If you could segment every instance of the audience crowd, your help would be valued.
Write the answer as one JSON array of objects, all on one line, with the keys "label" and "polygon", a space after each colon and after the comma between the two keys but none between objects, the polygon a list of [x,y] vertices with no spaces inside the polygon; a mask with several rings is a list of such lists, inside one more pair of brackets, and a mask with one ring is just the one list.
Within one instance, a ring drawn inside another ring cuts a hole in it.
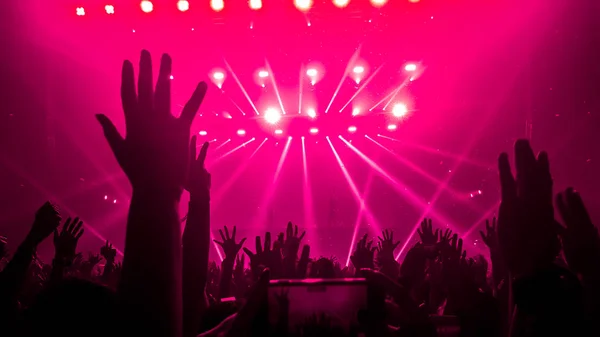
[{"label": "audience crowd", "polygon": [[[63,220],[56,205],[48,201],[37,210],[29,233],[12,253],[7,252],[7,239],[0,236],[0,336],[187,336],[368,336],[600,336],[597,320],[600,316],[600,239],[579,194],[573,188],[553,195],[548,155],[543,151],[536,156],[527,140],[517,140],[514,150],[515,173],[505,152],[497,160],[502,196],[497,218],[487,222],[480,236],[489,249],[489,261],[483,256],[468,257],[459,235],[424,218],[418,231],[420,242],[410,248],[401,263],[394,258],[398,245],[393,232],[386,230],[374,241],[364,235],[357,241],[349,266],[343,266],[334,258],[311,258],[310,246],[302,243],[304,235],[291,222],[278,233],[266,233],[250,247],[236,235],[236,227],[220,229],[217,243],[224,252],[223,262],[209,262],[211,177],[204,165],[209,143],[203,144],[198,155],[195,136],[190,139],[190,128],[208,86],[200,82],[178,119],[171,114],[171,58],[163,54],[155,89],[150,54],[142,50],[136,89],[133,64],[127,60],[123,63],[121,94],[126,126],[125,138],[105,115],[96,115],[112,151],[133,187],[126,231],[125,251],[122,261],[109,242],[86,256],[77,250],[78,239],[85,233],[83,223],[77,218]],[[357,325],[351,329],[342,328],[343,322],[319,312],[320,303],[314,303],[314,314],[306,317],[304,323],[293,326],[286,323],[289,301],[281,294],[277,325],[268,322],[270,281],[285,279],[298,280],[307,279],[366,278],[368,299],[365,308],[356,312]],[[36,258],[36,246],[51,236],[56,252],[49,265]],[[185,228],[181,234],[178,214],[180,198],[184,188],[191,194]]]}]

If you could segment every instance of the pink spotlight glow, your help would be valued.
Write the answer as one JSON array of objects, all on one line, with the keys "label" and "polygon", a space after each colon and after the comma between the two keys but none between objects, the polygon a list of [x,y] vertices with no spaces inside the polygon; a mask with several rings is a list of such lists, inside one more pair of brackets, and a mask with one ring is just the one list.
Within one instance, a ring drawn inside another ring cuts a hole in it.
[{"label": "pink spotlight glow", "polygon": [[416,64],[408,63],[410,64],[406,64],[404,69],[409,72],[413,72],[417,70],[417,68]]},{"label": "pink spotlight glow", "polygon": [[213,78],[216,80],[223,80],[225,76],[223,72],[219,71],[217,71],[213,73]]},{"label": "pink spotlight glow", "polygon": [[108,197],[106,194],[104,197],[104,200],[107,200],[108,198]]},{"label": "pink spotlight glow", "polygon": [[316,128],[310,128],[309,132],[312,134],[317,134],[319,130]]},{"label": "pink spotlight glow", "polygon": [[105,12],[110,15],[114,14],[115,12],[114,6],[112,5],[105,5]]},{"label": "pink spotlight glow", "polygon": [[407,114],[408,110],[407,106],[406,105],[402,103],[398,103],[393,106],[392,113],[395,117],[403,117]]},{"label": "pink spotlight glow", "polygon": [[397,125],[393,124],[391,124],[387,126],[387,129],[391,131],[393,131],[397,129]]},{"label": "pink spotlight glow", "polygon": [[352,116],[356,116],[360,114],[360,109],[358,107],[354,107],[352,111]]},{"label": "pink spotlight glow", "polygon": [[345,7],[349,4],[349,0],[333,0],[334,5],[340,8],[344,8]]},{"label": "pink spotlight glow", "polygon": [[264,116],[265,120],[270,124],[274,124],[278,123],[281,119],[281,114],[277,109],[273,108],[269,108],[265,111]]},{"label": "pink spotlight glow", "polygon": [[381,7],[387,3],[389,1],[385,0],[371,0],[371,4],[375,7]]},{"label": "pink spotlight glow", "polygon": [[304,12],[309,10],[312,6],[313,2],[312,0],[294,0],[294,3],[297,9]]},{"label": "pink spotlight glow", "polygon": [[316,117],[316,113],[315,109],[311,108],[310,107],[307,111],[307,115],[311,118],[315,118]]},{"label": "pink spotlight glow", "polygon": [[262,0],[250,0],[249,3],[249,7],[254,10],[257,10],[262,8]]},{"label": "pink spotlight glow", "polygon": [[355,126],[350,126],[349,128],[348,126],[348,131],[352,133],[356,132],[357,131],[357,127]]},{"label": "pink spotlight glow", "polygon": [[85,14],[85,9],[82,7],[77,7],[76,10],[76,15],[79,16],[84,16]]},{"label": "pink spotlight glow", "polygon": [[364,73],[365,69],[363,66],[356,66],[353,68],[353,72],[356,74],[360,74]]},{"label": "pink spotlight glow", "polygon": [[318,72],[316,69],[312,68],[311,68],[306,71],[307,76],[312,77],[313,77],[317,76]]},{"label": "pink spotlight glow", "polygon": [[224,9],[224,1],[222,0],[211,0],[210,4],[212,9],[217,12],[218,12]]},{"label": "pink spotlight glow", "polygon": [[207,135],[207,131],[201,130],[203,131],[199,131],[199,135],[202,136],[206,136]]},{"label": "pink spotlight glow", "polygon": [[269,76],[269,75],[268,71],[264,70],[261,70],[258,72],[258,76],[261,78],[265,78]]},{"label": "pink spotlight glow", "polygon": [[141,0],[140,6],[141,10],[145,13],[149,13],[153,11],[153,4],[151,1],[147,0],[143,0],[142,2]]},{"label": "pink spotlight glow", "polygon": [[186,0],[179,0],[177,3],[177,7],[179,11],[184,12],[188,10],[189,10],[189,2]]},{"label": "pink spotlight glow", "polygon": [[283,131],[281,129],[278,129],[273,132],[277,135],[279,135],[283,134]]},{"label": "pink spotlight glow", "polygon": [[237,135],[238,135],[242,136],[246,134],[246,131],[242,129],[238,129],[240,130],[237,130]]}]

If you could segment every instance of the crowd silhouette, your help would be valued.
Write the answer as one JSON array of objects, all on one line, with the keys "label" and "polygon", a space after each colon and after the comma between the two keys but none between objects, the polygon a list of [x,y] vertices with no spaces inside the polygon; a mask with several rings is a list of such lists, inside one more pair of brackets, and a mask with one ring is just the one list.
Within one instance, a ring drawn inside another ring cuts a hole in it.
[{"label": "crowd silhouette", "polygon": [[[203,165],[210,145],[205,142],[197,154],[196,137],[190,138],[190,127],[207,90],[206,83],[199,83],[178,119],[171,114],[171,57],[163,54],[155,89],[150,54],[142,50],[136,87],[133,63],[123,62],[121,96],[126,125],[125,138],[106,115],[96,115],[112,152],[133,187],[127,223],[125,249],[122,260],[109,242],[85,257],[77,249],[78,240],[84,233],[83,223],[78,218],[62,220],[58,207],[49,201],[37,210],[29,233],[13,252],[7,252],[7,238],[0,237],[1,270],[0,277],[0,335],[5,336],[206,336],[423,336],[599,336],[600,300],[600,239],[580,196],[572,187],[554,196],[548,155],[543,151],[536,156],[527,140],[517,140],[514,149],[515,175],[505,152],[497,159],[502,198],[497,218],[487,221],[480,237],[489,249],[489,261],[483,256],[468,257],[461,238],[450,230],[438,228],[430,219],[424,219],[418,231],[420,242],[410,248],[402,262],[395,261],[395,253],[399,245],[390,229],[371,241],[366,234],[359,239],[346,268],[333,257],[311,258],[311,246],[302,243],[305,234],[290,222],[278,233],[256,237],[253,249],[237,233],[236,227],[220,229],[216,242],[225,254],[222,263],[209,262],[211,175]],[[320,300],[309,305],[314,311],[292,324],[289,315],[298,298],[285,291],[274,293],[278,311],[273,314],[270,287],[285,279],[292,286],[321,284],[323,289],[363,284],[367,302],[358,304],[350,323],[320,310],[323,302],[348,303],[327,298],[337,293],[324,290]],[[52,235],[56,253],[50,265],[38,260],[35,247]],[[181,234],[178,210],[184,188],[191,194],[185,228]],[[333,284],[317,279],[336,280]]]}]

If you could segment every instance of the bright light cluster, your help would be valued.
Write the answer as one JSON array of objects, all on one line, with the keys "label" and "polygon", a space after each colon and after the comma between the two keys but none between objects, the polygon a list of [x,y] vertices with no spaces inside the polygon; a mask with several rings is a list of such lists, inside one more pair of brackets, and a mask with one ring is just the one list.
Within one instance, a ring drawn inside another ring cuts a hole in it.
[{"label": "bright light cluster", "polygon": [[141,0],[140,6],[141,10],[146,13],[149,13],[153,11],[153,4],[151,1],[147,0],[143,0],[142,2]]},{"label": "bright light cluster", "polygon": [[190,6],[189,2],[186,0],[179,0],[177,3],[177,7],[179,11],[184,12],[188,10],[189,10]]},{"label": "bright light cluster", "polygon": [[262,0],[249,0],[249,7],[254,10],[257,10],[262,8]]},{"label": "bright light cluster", "polygon": [[224,0],[211,0],[210,3],[211,7],[214,11],[218,12],[224,9]]},{"label": "bright light cluster", "polygon": [[264,112],[264,117],[267,123],[272,124],[277,124],[281,119],[281,114],[277,109],[273,108],[269,108]]}]

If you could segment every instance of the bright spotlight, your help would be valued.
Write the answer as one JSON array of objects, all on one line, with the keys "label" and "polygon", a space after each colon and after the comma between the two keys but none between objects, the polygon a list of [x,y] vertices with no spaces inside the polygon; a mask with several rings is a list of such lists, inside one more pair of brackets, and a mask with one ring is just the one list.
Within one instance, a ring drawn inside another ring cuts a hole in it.
[{"label": "bright spotlight", "polygon": [[307,114],[310,118],[314,118],[316,117],[316,113],[315,109],[311,108],[309,108],[307,112]]},{"label": "bright spotlight", "polygon": [[363,66],[356,66],[353,68],[353,72],[356,74],[360,74],[364,73],[365,69]]},{"label": "bright spotlight", "polygon": [[397,129],[397,125],[393,124],[391,124],[387,126],[387,129],[391,131],[395,130]]},{"label": "bright spotlight", "polygon": [[206,136],[207,135],[207,131],[201,130],[203,131],[199,131],[199,135],[202,136]]},{"label": "bright spotlight", "polygon": [[410,3],[416,3],[420,2],[420,0],[409,0]]},{"label": "bright spotlight", "polygon": [[371,4],[376,7],[380,7],[384,5],[389,1],[386,0],[371,0]]},{"label": "bright spotlight", "polygon": [[216,80],[223,80],[224,78],[224,73],[219,71],[217,71],[213,73],[213,78]]},{"label": "bright spotlight", "polygon": [[140,4],[141,10],[146,13],[149,13],[153,11],[153,4],[152,2],[147,0],[142,0]]},{"label": "bright spotlight", "polygon": [[76,15],[79,16],[84,16],[85,14],[85,9],[82,7],[77,7],[76,10]]},{"label": "bright spotlight", "polygon": [[353,108],[352,112],[352,116],[356,116],[360,114],[360,109],[358,107],[354,107],[356,108]]},{"label": "bright spotlight", "polygon": [[188,10],[189,10],[189,2],[186,0],[179,0],[177,3],[177,7],[179,11],[184,12]]},{"label": "bright spotlight", "polygon": [[333,0],[334,5],[340,8],[344,8],[345,7],[349,4],[349,0]]},{"label": "bright spotlight", "polygon": [[276,129],[274,133],[278,135],[280,135],[284,132],[280,129]]},{"label": "bright spotlight", "polygon": [[352,133],[355,132],[356,132],[357,128],[356,126],[350,126],[349,128],[348,126],[348,131]]},{"label": "bright spotlight", "polygon": [[316,134],[318,133],[318,129],[316,128],[310,128],[309,132],[312,134]]},{"label": "bright spotlight", "polygon": [[406,70],[404,71],[412,72],[416,71],[417,67],[416,64],[415,64],[409,63],[411,64],[406,64],[404,69]]},{"label": "bright spotlight", "polygon": [[306,71],[307,76],[312,77],[313,77],[317,76],[317,72],[318,73],[316,69],[312,68],[311,68]]},{"label": "bright spotlight", "polygon": [[258,76],[261,78],[265,78],[269,76],[269,75],[268,71],[264,70],[261,70],[258,72]]},{"label": "bright spotlight", "polygon": [[249,7],[254,10],[257,10],[262,8],[262,1],[260,0],[249,0]]},{"label": "bright spotlight", "polygon": [[404,104],[400,103],[393,106],[392,113],[395,117],[402,117],[406,115],[408,111],[407,106]]},{"label": "bright spotlight", "polygon": [[265,111],[264,116],[265,120],[270,124],[275,124],[279,122],[281,118],[281,115],[279,111],[273,108],[269,108]]},{"label": "bright spotlight", "polygon": [[218,12],[224,9],[224,1],[222,0],[211,0],[210,4],[212,9],[217,12]]},{"label": "bright spotlight", "polygon": [[105,12],[110,15],[111,15],[115,13],[115,10],[113,5],[105,5]]},{"label": "bright spotlight", "polygon": [[237,130],[237,135],[242,136],[246,134],[246,131],[242,129],[238,129],[240,130]]},{"label": "bright spotlight", "polygon": [[311,0],[294,0],[294,3],[297,9],[298,9],[301,11],[307,11],[312,7],[313,1]]}]

